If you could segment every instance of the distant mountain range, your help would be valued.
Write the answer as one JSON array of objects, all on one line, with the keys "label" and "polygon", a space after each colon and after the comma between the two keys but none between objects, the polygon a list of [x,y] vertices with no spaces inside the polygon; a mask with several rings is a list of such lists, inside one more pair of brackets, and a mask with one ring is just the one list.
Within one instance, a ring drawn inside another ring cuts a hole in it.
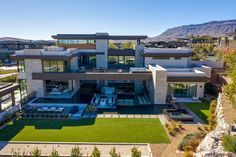
[{"label": "distant mountain range", "polygon": [[173,40],[177,38],[182,38],[190,35],[194,35],[194,36],[198,35],[202,36],[205,35],[209,35],[213,37],[219,37],[225,35],[225,34],[230,32],[234,32],[236,28],[236,20],[227,20],[225,21],[213,21],[201,24],[197,24],[185,25],[177,27],[171,28],[167,30],[160,35],[155,37],[151,37],[147,38],[144,42],[157,41],[168,41]]},{"label": "distant mountain range", "polygon": [[53,40],[31,40],[18,38],[8,37],[3,37],[1,38],[0,39],[0,43],[3,42],[17,42],[32,43],[42,43],[40,44],[47,43],[55,43],[55,41]]}]

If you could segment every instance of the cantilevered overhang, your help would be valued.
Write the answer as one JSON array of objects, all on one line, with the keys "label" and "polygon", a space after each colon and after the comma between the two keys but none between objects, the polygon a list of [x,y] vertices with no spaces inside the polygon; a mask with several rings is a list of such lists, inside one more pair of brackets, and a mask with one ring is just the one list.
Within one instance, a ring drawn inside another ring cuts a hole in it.
[{"label": "cantilevered overhang", "polygon": [[90,56],[103,55],[106,53],[104,52],[80,52],[76,55],[79,56]]},{"label": "cantilevered overhang", "polygon": [[206,76],[168,76],[167,78],[167,82],[206,82],[210,79]]},{"label": "cantilevered overhang", "polygon": [[135,50],[133,49],[109,49],[108,51],[108,55],[111,56],[135,56]]},{"label": "cantilevered overhang", "polygon": [[149,49],[145,49],[145,51],[141,54],[145,57],[188,57],[192,56],[192,50],[190,49],[179,49],[163,48],[147,48]]},{"label": "cantilevered overhang", "polygon": [[77,55],[14,55],[16,54],[10,56],[10,58],[14,60],[30,59],[40,59],[45,60],[43,59],[48,60],[70,60],[75,56]]},{"label": "cantilevered overhang", "polygon": [[150,73],[128,73],[108,72],[88,72],[84,73],[32,73],[32,79],[37,80],[151,80],[152,78],[152,74]]},{"label": "cantilevered overhang", "polygon": [[56,35],[52,35],[52,38],[55,39],[95,39],[93,40],[97,39],[118,40],[138,40],[145,39],[148,37],[144,35],[119,35],[99,34],[100,35],[96,34],[58,34]]},{"label": "cantilevered overhang", "polygon": [[7,83],[8,84],[4,84],[0,85],[0,97],[4,96],[5,95],[9,94],[13,92],[17,89],[19,88],[19,84]]}]

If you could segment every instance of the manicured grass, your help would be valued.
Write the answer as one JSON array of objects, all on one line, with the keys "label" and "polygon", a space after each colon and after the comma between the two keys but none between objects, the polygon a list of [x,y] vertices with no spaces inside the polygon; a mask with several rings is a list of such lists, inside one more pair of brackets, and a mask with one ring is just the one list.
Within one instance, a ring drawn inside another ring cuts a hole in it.
[{"label": "manicured grass", "polygon": [[10,124],[2,130],[0,132],[0,141],[43,141],[66,142],[107,142],[142,143],[169,143],[169,139],[163,127],[158,119],[142,119],[118,118],[114,119],[110,118],[98,118],[94,119],[68,120],[33,120],[21,119],[14,122],[14,124]]},{"label": "manicured grass", "polygon": [[210,106],[210,102],[204,99],[201,99],[201,102],[187,103],[185,103],[186,107],[187,107],[191,110],[200,118],[206,123],[208,123],[208,118],[210,114],[209,108]]}]

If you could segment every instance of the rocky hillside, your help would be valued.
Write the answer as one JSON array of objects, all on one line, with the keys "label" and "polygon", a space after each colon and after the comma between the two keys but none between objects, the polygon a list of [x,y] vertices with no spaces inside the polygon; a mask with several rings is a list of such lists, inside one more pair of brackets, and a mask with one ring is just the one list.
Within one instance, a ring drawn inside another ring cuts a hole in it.
[{"label": "rocky hillside", "polygon": [[209,35],[213,37],[218,37],[223,35],[226,33],[235,31],[236,27],[236,20],[228,20],[226,21],[214,21],[201,24],[187,25],[171,28],[167,30],[160,35],[155,37],[148,38],[145,42],[154,41],[167,41],[172,40],[176,38],[189,36],[190,35],[194,35],[194,36],[198,35],[202,36],[203,35]]}]

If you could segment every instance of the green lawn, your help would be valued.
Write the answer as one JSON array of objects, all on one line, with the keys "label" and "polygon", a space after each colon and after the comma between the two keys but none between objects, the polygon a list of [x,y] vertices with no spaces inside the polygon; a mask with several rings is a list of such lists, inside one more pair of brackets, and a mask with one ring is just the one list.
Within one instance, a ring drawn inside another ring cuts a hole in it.
[{"label": "green lawn", "polygon": [[187,103],[185,103],[186,107],[187,107],[191,110],[200,118],[206,123],[208,123],[208,118],[210,114],[209,108],[210,104],[210,102],[204,99],[201,99],[201,102]]},{"label": "green lawn", "polygon": [[118,118],[114,119],[108,118],[99,118],[95,119],[68,120],[29,120],[23,119],[15,121],[14,124],[10,124],[2,130],[0,130],[0,141],[44,141],[67,142],[118,142],[141,143],[169,143],[169,140],[163,127],[158,119],[142,119]]}]

